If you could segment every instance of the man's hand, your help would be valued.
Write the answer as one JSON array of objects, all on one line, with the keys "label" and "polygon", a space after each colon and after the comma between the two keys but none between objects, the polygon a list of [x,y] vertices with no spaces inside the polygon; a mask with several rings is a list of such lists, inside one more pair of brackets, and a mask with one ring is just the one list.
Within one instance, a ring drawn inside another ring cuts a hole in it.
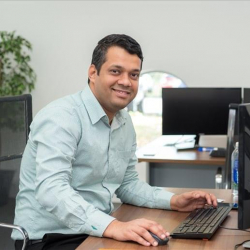
[{"label": "man's hand", "polygon": [[172,196],[170,203],[171,207],[171,209],[179,211],[183,211],[186,212],[191,211],[198,208],[202,208],[207,204],[216,207],[217,205],[217,201],[216,197],[212,194],[207,193],[202,191],[190,191],[192,192],[188,192],[178,195],[176,195]]},{"label": "man's hand", "polygon": [[142,219],[137,219],[127,222],[123,222],[116,220],[112,221],[109,225],[104,232],[103,236],[105,237],[112,238],[119,241],[129,241],[129,240],[137,242],[142,245],[145,246],[157,246],[158,244],[148,231],[150,231],[155,234],[159,237],[163,239],[169,236],[169,232],[166,231],[162,226],[155,222],[150,220]]}]

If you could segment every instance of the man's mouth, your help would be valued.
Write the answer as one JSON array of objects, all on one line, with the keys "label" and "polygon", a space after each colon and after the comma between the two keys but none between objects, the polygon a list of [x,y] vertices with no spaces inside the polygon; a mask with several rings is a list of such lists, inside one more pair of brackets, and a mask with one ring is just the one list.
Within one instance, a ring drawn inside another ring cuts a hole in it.
[{"label": "man's mouth", "polygon": [[114,89],[115,88],[111,89],[116,92],[118,94],[120,95],[118,96],[128,96],[130,93],[131,92],[126,90]]}]

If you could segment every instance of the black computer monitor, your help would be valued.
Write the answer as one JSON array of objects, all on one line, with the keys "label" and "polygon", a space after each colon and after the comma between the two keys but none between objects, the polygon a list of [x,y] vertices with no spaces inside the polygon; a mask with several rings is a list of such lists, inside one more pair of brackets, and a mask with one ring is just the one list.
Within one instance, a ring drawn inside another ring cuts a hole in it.
[{"label": "black computer monitor", "polygon": [[249,214],[250,208],[250,103],[247,104],[243,104],[239,105],[238,113],[239,123],[239,183],[238,187],[239,191],[238,198],[238,229],[245,229],[250,228],[250,218]]},{"label": "black computer monitor", "polygon": [[197,135],[201,134],[212,135],[227,134],[229,107],[230,102],[231,103],[241,104],[241,88],[168,88],[162,89],[163,109],[162,116],[163,120],[162,135],[179,134],[193,134]]},{"label": "black computer monitor", "polygon": [[243,102],[246,103],[250,103],[250,88],[244,88],[243,91]]}]

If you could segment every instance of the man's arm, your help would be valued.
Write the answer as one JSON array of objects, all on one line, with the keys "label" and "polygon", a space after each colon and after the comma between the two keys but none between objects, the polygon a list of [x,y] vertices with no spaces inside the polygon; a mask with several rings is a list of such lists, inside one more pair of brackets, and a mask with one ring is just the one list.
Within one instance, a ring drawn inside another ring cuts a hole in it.
[{"label": "man's arm", "polygon": [[[128,162],[128,166],[121,186],[117,189],[116,193],[118,197],[123,202],[135,205],[153,208],[174,209],[184,211],[186,205],[188,209],[195,209],[197,204],[204,205],[204,197],[206,198],[209,204],[212,203],[216,204],[213,196],[212,200],[204,192],[192,193],[186,193],[182,195],[174,195],[173,193],[167,192],[162,188],[156,187],[152,187],[146,183],[139,180],[137,170],[136,172],[135,167],[137,160],[135,153],[136,147],[136,141],[134,136],[134,143],[131,150],[131,156]],[[152,232],[162,239],[169,235],[169,232],[156,222],[143,219],[139,219],[128,222],[122,222],[115,220],[108,226],[103,235],[114,239],[123,241],[126,240],[133,240],[145,246],[151,245],[156,246],[157,244],[148,231]]]},{"label": "man's arm", "polygon": [[[157,244],[148,231],[152,232],[162,239],[169,236],[169,232],[168,232],[160,225],[156,222],[144,219],[140,219],[127,222],[122,222],[115,220],[108,226],[104,233],[104,236],[116,239],[122,241],[128,240],[132,240],[137,242],[142,245],[147,246],[154,245],[152,246],[157,246]],[[204,207],[206,204],[211,205],[217,207],[217,201],[215,196],[202,191],[191,191],[193,192],[188,192],[178,195],[173,195],[170,201],[171,207],[172,209],[180,211],[191,211],[195,209]]]},{"label": "man's arm", "polygon": [[[116,193],[119,198],[124,202],[140,206],[155,208],[171,209],[181,211],[190,211],[202,207],[206,204],[217,206],[216,196],[201,191],[197,191],[185,193],[178,195],[168,192],[161,188],[148,186],[148,184],[139,180],[138,175],[134,167],[137,162],[136,156],[132,155],[122,184]],[[157,244],[153,238],[147,231],[151,231],[159,237],[162,238],[169,236],[169,232],[156,222],[144,219],[140,219],[124,223],[116,220],[111,223],[104,232],[104,236],[123,241],[124,240],[132,240],[137,242],[142,245],[147,246],[151,245],[156,246]],[[134,150],[135,150],[135,143]]]}]

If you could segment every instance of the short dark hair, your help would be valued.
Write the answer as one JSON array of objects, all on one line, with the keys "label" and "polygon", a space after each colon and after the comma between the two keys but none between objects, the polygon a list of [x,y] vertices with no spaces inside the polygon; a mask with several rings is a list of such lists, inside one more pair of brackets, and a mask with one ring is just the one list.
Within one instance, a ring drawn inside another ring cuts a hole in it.
[{"label": "short dark hair", "polygon": [[143,54],[140,46],[138,42],[131,37],[127,35],[121,34],[112,34],[105,37],[99,41],[93,52],[91,64],[95,65],[95,66],[97,70],[97,74],[99,74],[101,67],[106,60],[106,56],[107,52],[110,47],[116,46],[120,47],[124,49],[129,53],[132,54],[136,54],[141,60],[141,65],[142,67],[143,58]]}]

